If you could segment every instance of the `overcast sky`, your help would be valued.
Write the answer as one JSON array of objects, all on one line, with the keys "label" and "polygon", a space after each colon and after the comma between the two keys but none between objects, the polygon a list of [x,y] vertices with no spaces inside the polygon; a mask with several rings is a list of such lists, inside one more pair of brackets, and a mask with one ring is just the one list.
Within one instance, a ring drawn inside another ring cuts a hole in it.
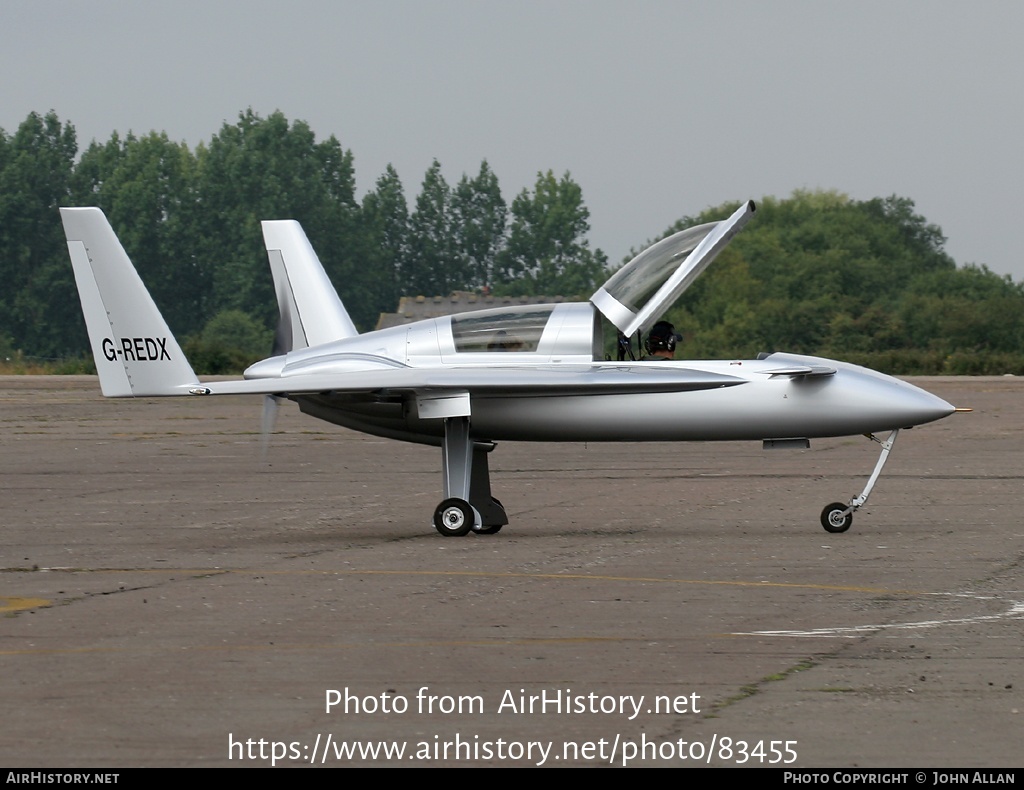
[{"label": "overcast sky", "polygon": [[547,170],[572,173],[591,211],[591,241],[615,261],[680,218],[730,200],[790,195],[794,189],[835,189],[859,200],[894,194],[914,199],[918,212],[943,229],[951,256],[1024,280],[1024,256],[1012,238],[1020,220],[1024,99],[1024,2],[864,1],[612,2],[608,0],[356,2],[337,0],[176,0],[160,3],[117,0],[0,0],[0,127],[12,134],[29,113],[53,110],[77,129],[80,148],[118,132],[162,131],[194,148],[249,107],[264,117],[276,110],[308,122],[320,140],[334,134],[354,155],[360,192],[370,189],[389,162],[398,169],[411,205],[430,162],[438,158],[449,183],[476,172],[485,157],[496,173],[507,201]]}]

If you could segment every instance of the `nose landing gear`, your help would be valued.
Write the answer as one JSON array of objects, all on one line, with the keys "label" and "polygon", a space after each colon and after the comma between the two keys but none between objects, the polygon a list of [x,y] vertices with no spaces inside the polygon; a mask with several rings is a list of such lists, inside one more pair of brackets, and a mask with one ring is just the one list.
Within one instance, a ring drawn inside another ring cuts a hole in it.
[{"label": "nose landing gear", "polygon": [[833,503],[826,506],[821,515],[821,524],[828,533],[841,533],[847,531],[853,523],[853,513],[866,503],[871,492],[881,473],[899,433],[900,429],[894,429],[884,442],[873,434],[866,434],[867,438],[881,445],[882,450],[873,472],[861,494],[851,499],[848,505],[840,503]]}]

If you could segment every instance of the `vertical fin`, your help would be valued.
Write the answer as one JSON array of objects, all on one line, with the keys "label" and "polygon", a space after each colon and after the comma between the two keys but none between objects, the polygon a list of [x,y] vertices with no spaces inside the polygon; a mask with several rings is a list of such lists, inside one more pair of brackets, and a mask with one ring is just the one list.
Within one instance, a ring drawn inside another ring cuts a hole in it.
[{"label": "vertical fin", "polygon": [[102,211],[97,208],[60,208],[72,264],[103,394],[109,397],[165,395],[183,395],[200,383]]},{"label": "vertical fin", "polygon": [[280,355],[292,350],[314,346],[359,334],[299,223],[293,220],[262,221],[264,237],[280,311],[280,320],[275,341],[274,355]]}]

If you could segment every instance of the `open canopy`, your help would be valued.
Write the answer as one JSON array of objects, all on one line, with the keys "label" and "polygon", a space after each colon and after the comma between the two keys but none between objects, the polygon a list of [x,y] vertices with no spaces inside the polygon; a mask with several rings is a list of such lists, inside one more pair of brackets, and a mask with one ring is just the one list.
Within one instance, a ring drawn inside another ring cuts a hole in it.
[{"label": "open canopy", "polygon": [[591,302],[624,334],[631,335],[639,329],[651,326],[679,297],[703,271],[757,210],[753,201],[747,201],[728,219],[689,228],[667,237],[643,251],[615,273],[591,298]]}]

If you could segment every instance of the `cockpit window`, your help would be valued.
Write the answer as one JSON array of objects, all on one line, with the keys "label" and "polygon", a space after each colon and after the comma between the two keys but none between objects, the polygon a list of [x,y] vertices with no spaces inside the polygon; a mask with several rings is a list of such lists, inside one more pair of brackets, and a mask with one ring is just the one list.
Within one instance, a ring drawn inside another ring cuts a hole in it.
[{"label": "cockpit window", "polygon": [[636,314],[672,273],[678,269],[681,263],[719,223],[713,222],[686,229],[658,242],[638,255],[614,274],[603,286],[604,290],[624,306]]},{"label": "cockpit window", "polygon": [[468,314],[464,317],[456,315],[451,318],[452,334],[457,352],[536,352],[545,327],[554,309],[554,305],[537,305],[500,308]]}]

